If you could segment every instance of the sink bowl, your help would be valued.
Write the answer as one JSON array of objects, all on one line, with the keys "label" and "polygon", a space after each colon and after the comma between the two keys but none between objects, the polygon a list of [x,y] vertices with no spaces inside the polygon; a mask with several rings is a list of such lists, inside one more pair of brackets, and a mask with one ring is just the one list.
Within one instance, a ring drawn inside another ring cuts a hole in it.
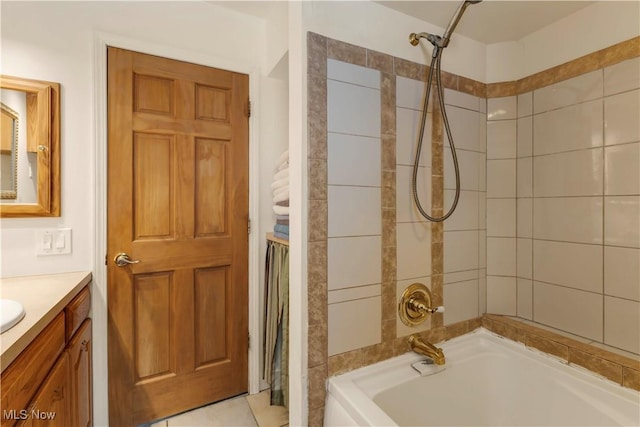
[{"label": "sink bowl", "polygon": [[11,328],[21,321],[25,314],[24,307],[18,302],[13,300],[5,299],[0,299],[0,317],[1,315],[0,334]]}]

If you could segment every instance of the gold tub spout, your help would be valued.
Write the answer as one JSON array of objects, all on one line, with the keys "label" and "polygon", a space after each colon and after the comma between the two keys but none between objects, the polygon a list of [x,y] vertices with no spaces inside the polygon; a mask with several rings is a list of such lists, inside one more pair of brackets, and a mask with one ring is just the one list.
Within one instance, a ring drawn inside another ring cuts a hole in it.
[{"label": "gold tub spout", "polygon": [[437,365],[445,365],[445,356],[442,349],[437,347],[430,343],[423,340],[415,335],[411,335],[409,339],[409,343],[412,351],[430,358]]}]

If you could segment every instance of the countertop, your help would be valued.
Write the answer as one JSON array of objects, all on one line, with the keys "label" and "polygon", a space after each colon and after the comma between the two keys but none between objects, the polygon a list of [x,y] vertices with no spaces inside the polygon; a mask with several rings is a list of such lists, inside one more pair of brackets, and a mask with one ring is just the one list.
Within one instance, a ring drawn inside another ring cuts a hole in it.
[{"label": "countertop", "polygon": [[0,335],[0,347],[1,351],[0,366],[3,371],[38,335],[92,279],[91,272],[85,271],[67,273],[7,278],[0,279],[0,297],[15,300],[22,304],[26,313],[23,319],[13,327]]}]

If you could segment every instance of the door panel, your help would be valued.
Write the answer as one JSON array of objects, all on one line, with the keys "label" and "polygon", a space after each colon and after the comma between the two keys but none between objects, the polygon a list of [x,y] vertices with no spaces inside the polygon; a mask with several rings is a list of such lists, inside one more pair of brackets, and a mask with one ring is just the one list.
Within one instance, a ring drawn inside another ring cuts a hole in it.
[{"label": "door panel", "polygon": [[196,334],[198,345],[196,349],[196,366],[201,367],[227,358],[227,336],[224,324],[227,314],[227,288],[229,284],[228,278],[229,268],[225,266],[211,269],[200,269],[196,271],[196,285],[195,289],[196,311]]},{"label": "door panel", "polygon": [[175,204],[172,183],[175,179],[173,167],[175,148],[175,138],[169,135],[161,135],[145,133],[134,133],[133,142],[133,175],[134,225],[134,240],[139,240],[147,238],[172,238],[174,229],[173,224],[173,208]]},{"label": "door panel", "polygon": [[228,204],[226,198],[226,190],[227,180],[224,172],[230,169],[227,164],[227,151],[226,142],[212,139],[196,138],[196,180],[195,184],[196,194],[195,212],[196,236],[203,237],[215,234],[223,234],[227,232],[227,212]]},{"label": "door panel", "polygon": [[175,353],[171,347],[171,336],[172,328],[171,303],[172,273],[159,273],[147,275],[134,275],[134,317],[133,322],[135,334],[134,338],[136,367],[136,384],[161,375],[175,374]]},{"label": "door panel", "polygon": [[[108,133],[108,261],[110,420],[116,426],[136,425],[238,394],[247,390],[248,175],[248,77],[244,75],[118,49],[108,49]],[[111,260],[121,251],[140,263],[117,267]]]}]

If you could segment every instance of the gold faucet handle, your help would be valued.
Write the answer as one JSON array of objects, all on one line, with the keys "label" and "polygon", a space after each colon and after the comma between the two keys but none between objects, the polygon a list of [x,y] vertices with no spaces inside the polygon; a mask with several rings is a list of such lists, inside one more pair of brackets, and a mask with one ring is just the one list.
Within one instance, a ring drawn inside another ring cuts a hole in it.
[{"label": "gold faucet handle", "polygon": [[401,321],[408,326],[415,326],[425,321],[428,316],[437,312],[440,313],[444,312],[444,306],[432,307],[432,296],[430,290],[423,284],[419,283],[415,283],[405,288],[398,305],[398,311]]}]

